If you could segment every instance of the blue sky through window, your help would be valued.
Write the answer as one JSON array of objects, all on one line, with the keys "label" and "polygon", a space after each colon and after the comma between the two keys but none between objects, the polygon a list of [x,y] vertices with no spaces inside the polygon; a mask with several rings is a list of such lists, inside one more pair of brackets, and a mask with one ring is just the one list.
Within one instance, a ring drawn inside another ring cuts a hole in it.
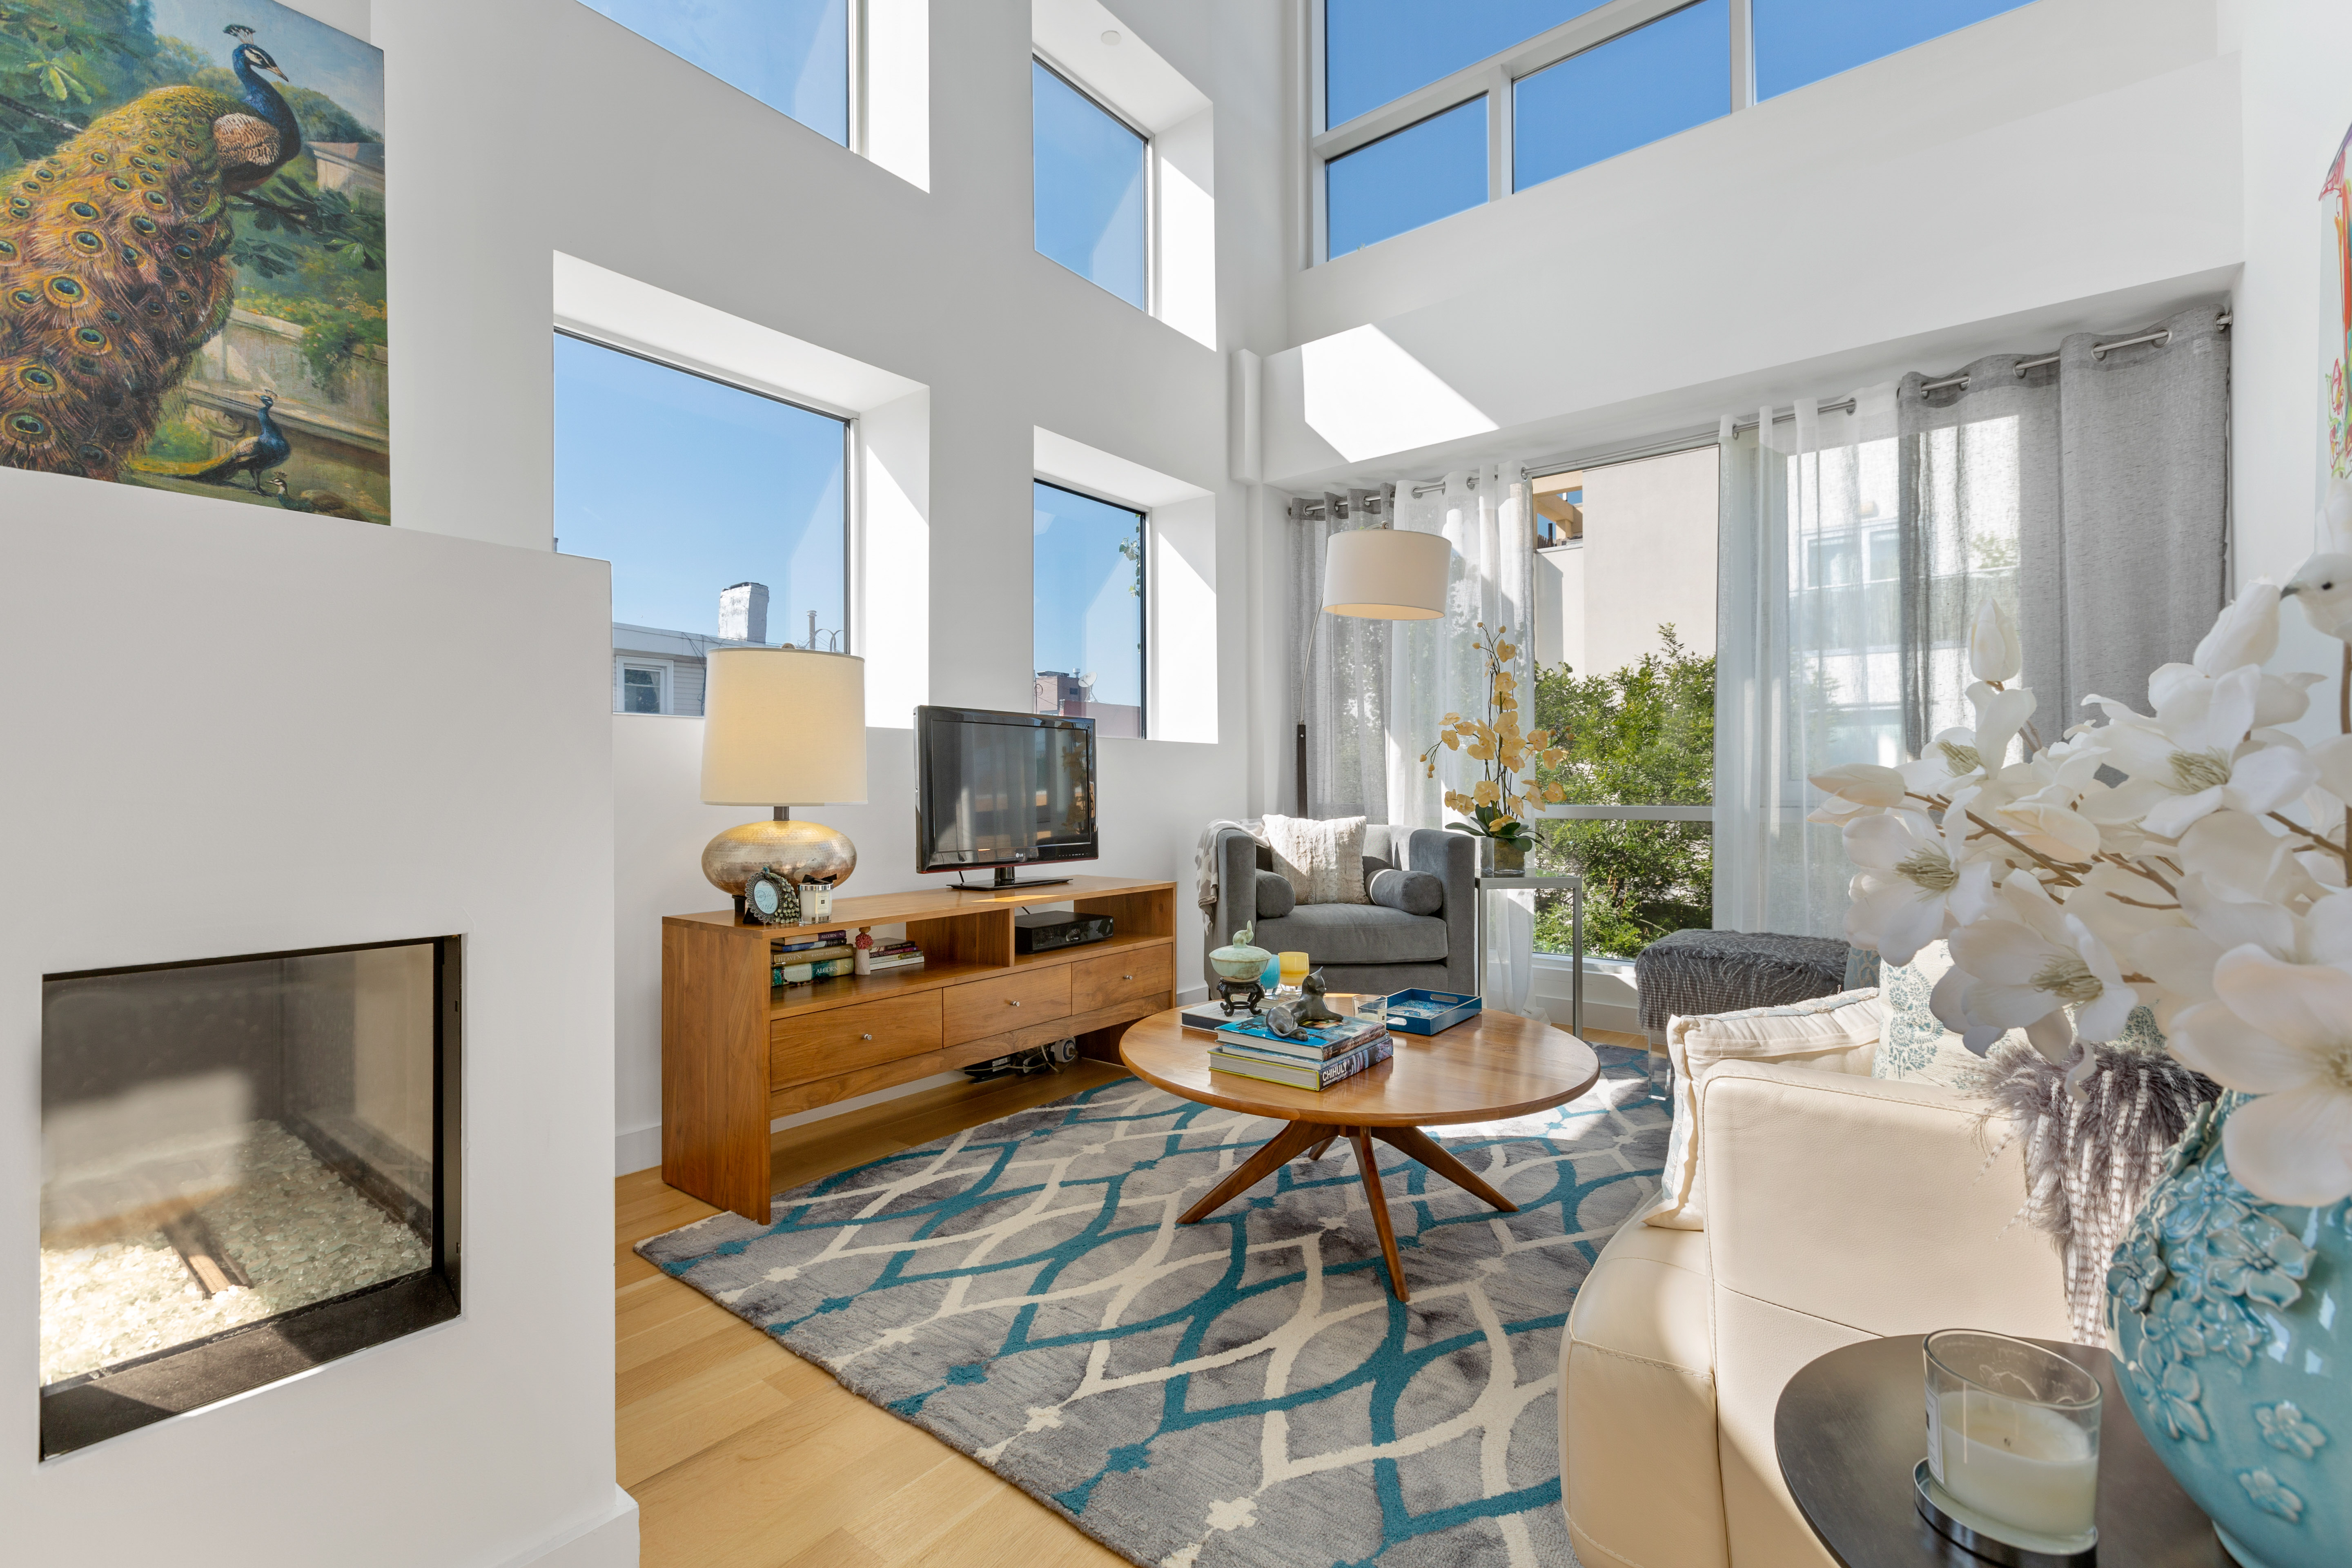
[{"label": "blue sky through window", "polygon": [[1332,258],[1485,202],[1487,193],[1486,99],[1482,96],[1328,162],[1326,165],[1328,253]]},{"label": "blue sky through window", "polygon": [[614,621],[716,637],[719,594],[737,582],[764,583],[772,593],[766,641],[804,643],[813,609],[822,634],[842,631],[845,609],[845,425],[841,420],[561,334],[554,338],[555,406],[554,462],[556,537],[561,552],[611,562]]},{"label": "blue sky through window", "polygon": [[1523,79],[1515,85],[1514,189],[1523,189],[1730,112],[1729,0],[1705,0]]},{"label": "blue sky through window", "polygon": [[1034,667],[1036,671],[1094,676],[1092,700],[1098,704],[1142,706],[1144,617],[1140,569],[1144,518],[1139,512],[1039,481],[1033,486]]},{"label": "blue sky through window", "polygon": [[1332,128],[1596,7],[1600,0],[1325,0],[1326,123]]},{"label": "blue sky through window", "polygon": [[845,147],[848,142],[848,0],[583,0],[587,5],[644,37]]},{"label": "blue sky through window", "polygon": [[1765,100],[2021,6],[2026,0],[1753,0],[1758,96]]},{"label": "blue sky through window", "polygon": [[1041,63],[1033,60],[1034,247],[1045,256],[1143,310],[1148,308],[1147,215],[1145,209],[1145,140]]}]

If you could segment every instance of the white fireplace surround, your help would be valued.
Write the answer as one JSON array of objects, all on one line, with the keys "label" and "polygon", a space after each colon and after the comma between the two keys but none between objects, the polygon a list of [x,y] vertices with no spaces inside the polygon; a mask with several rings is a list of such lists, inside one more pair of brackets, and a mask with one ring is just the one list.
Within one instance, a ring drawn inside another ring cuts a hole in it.
[{"label": "white fireplace surround", "polygon": [[[635,1507],[614,1485],[611,1205],[613,858],[607,571],[603,563],[402,529],[352,523],[47,476],[10,472],[0,518],[0,664],[17,678],[0,726],[0,1498],[11,1562],[132,1563],[622,1566],[636,1563]],[[465,936],[462,1314],[456,1320],[43,1464],[37,1460],[40,984],[44,973],[446,934]]]}]

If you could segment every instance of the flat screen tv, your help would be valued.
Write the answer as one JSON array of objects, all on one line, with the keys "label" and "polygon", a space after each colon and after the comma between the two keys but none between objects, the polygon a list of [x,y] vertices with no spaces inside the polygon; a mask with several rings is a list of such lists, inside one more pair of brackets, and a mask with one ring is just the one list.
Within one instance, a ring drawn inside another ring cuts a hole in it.
[{"label": "flat screen tv", "polygon": [[988,888],[1051,885],[1067,878],[1017,878],[1015,868],[1098,858],[1095,721],[1092,718],[926,706],[916,709],[918,871],[925,873],[994,868]]}]

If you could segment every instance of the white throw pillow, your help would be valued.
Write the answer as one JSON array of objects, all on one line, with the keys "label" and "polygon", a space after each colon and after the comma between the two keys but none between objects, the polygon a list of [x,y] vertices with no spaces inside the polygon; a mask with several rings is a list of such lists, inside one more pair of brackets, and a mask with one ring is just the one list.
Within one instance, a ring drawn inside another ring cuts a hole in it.
[{"label": "white throw pillow", "polygon": [[1870,1072],[1886,1011],[1878,988],[1864,988],[1780,1006],[1669,1019],[1668,1051],[1675,1073],[1673,1120],[1658,1197],[1642,1216],[1647,1225],[1664,1228],[1704,1230],[1697,1168],[1699,1155],[1698,1090],[1706,1075],[1718,1063],[1732,1060],[1786,1062],[1859,1075]]},{"label": "white throw pillow", "polygon": [[[1928,1005],[1934,987],[1952,965],[1946,942],[1939,940],[1921,947],[1908,965],[1885,965],[1881,974],[1887,1012],[1885,1029],[1871,1074],[1880,1079],[1936,1085],[1969,1094],[1983,1094],[1989,1082],[1983,1059],[1967,1049],[1959,1034],[1947,1029]],[[2022,1037],[2014,1030],[1993,1047]]]},{"label": "white throw pillow", "polygon": [[1276,868],[1290,882],[1297,903],[1369,903],[1363,869],[1362,849],[1366,819],[1361,816],[1328,820],[1293,818],[1271,814],[1263,818],[1265,837]]}]

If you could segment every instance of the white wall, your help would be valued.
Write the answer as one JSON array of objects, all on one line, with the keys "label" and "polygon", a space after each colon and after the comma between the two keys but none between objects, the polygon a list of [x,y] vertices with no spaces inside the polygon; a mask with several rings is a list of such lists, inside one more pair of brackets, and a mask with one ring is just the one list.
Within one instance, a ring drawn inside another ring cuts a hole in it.
[{"label": "white wall", "polygon": [[[607,579],[602,564],[529,550],[38,474],[0,470],[0,663],[30,674],[0,746],[0,1373],[13,1387],[0,1488],[9,1561],[50,1563],[499,1565],[614,1519],[609,1154],[611,845]],[[247,1394],[37,1464],[37,1247],[42,976],[52,973],[447,934],[465,938],[461,1318]],[[604,1563],[635,1563],[634,1518],[595,1533]]]},{"label": "white wall", "polygon": [[2239,64],[2218,45],[2214,0],[2037,0],[2019,10],[1294,276],[1289,297],[1294,340],[1305,345],[1373,325],[1460,403],[1426,397],[1433,441],[1385,432],[1376,456],[1308,420],[1310,355],[1294,348],[1267,361],[1266,479],[1297,489],[1352,479],[1426,477],[1479,457],[1538,458],[1637,439],[1801,395],[1833,395],[1914,366],[1959,363],[1977,350],[2054,342],[2061,331],[2150,319],[2169,303],[2223,291],[2242,254]]},{"label": "white wall", "polygon": [[[1228,477],[1225,363],[1199,336],[1278,347],[1284,282],[1276,228],[1286,186],[1287,63],[1278,7],[1255,0],[1122,0],[1109,7],[1131,37],[1114,52],[1133,66],[1139,44],[1215,102],[1214,171],[1194,177],[1189,200],[1213,200],[1213,269],[1195,256],[1188,279],[1214,278],[1214,326],[1202,322],[1197,291],[1178,326],[1147,316],[1035,253],[1031,225],[1030,6],[1025,0],[961,0],[931,7],[931,191],[923,193],[739,95],[568,0],[526,0],[466,26],[469,53],[544,58],[541,73],[562,81],[567,147],[545,204],[550,247],[919,385],[929,462],[896,480],[927,491],[898,510],[921,521],[928,563],[909,580],[911,552],[868,552],[864,624],[877,633],[924,596],[929,616],[864,652],[885,659],[905,638],[928,637],[923,701],[1026,710],[1031,701],[1031,490],[1039,431],[1123,461],[1169,487],[1134,500],[1155,508],[1160,536],[1155,731],[1177,738],[1101,742],[1104,858],[1088,870],[1190,882],[1192,845],[1206,821],[1255,812],[1249,764],[1272,750],[1249,732],[1248,647],[1260,532],[1251,517],[1253,489]],[[658,1159],[659,916],[720,905],[698,868],[702,842],[746,814],[698,801],[699,720],[614,715],[616,1164],[635,1170]],[[869,729],[869,802],[809,813],[850,835],[861,856],[850,896],[937,885],[915,876],[908,731]],[[692,101],[699,145],[739,150],[733,157],[679,158],[677,143],[596,107],[621,101]],[[1180,921],[1179,986],[1198,984],[1200,925]],[[513,396],[546,401],[544,343]],[[694,213],[721,215],[705,240],[681,245],[681,225]],[[870,724],[906,723],[904,689],[889,711],[869,703]],[[655,194],[645,222],[625,220],[631,191]],[[869,521],[881,491],[866,475]],[[866,414],[869,447],[885,420]]]}]

